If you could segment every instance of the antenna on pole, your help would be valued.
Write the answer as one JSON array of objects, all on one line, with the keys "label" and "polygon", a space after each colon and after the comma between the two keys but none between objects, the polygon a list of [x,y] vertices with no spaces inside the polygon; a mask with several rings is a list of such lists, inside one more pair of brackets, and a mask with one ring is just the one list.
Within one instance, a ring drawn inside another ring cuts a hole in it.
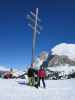
[{"label": "antenna on pole", "polygon": [[36,45],[36,41],[37,33],[41,34],[40,33],[40,31],[42,28],[39,24],[41,21],[38,15],[39,13],[39,11],[37,7],[35,13],[31,11],[29,15],[27,15],[27,19],[31,22],[27,25],[32,29],[33,34],[32,32],[32,60],[31,64],[32,66],[30,67],[33,67],[33,65],[35,58],[35,53]]}]

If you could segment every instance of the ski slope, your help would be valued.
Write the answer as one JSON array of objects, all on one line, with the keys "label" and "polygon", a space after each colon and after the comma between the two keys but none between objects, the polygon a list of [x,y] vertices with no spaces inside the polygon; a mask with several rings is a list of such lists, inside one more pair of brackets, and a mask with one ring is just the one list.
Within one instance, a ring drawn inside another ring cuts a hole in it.
[{"label": "ski slope", "polygon": [[75,79],[67,80],[50,80],[46,81],[46,89],[42,88],[42,86],[38,89],[34,88],[36,87],[31,87],[24,84],[22,83],[25,83],[25,80],[21,80],[17,79],[19,80],[14,79],[12,80],[13,79],[6,80],[4,79],[0,79],[0,100],[75,100]]}]

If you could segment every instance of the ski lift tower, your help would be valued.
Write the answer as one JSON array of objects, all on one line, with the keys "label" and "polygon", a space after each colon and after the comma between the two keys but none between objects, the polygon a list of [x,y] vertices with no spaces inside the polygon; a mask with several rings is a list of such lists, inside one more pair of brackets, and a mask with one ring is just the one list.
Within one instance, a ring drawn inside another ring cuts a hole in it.
[{"label": "ski lift tower", "polygon": [[27,14],[27,18],[30,22],[29,21],[28,25],[32,30],[32,56],[31,67],[33,67],[33,65],[35,58],[35,53],[36,45],[36,41],[37,33],[40,34],[40,31],[42,28],[40,25],[41,20],[40,19],[38,15],[39,12],[37,7],[35,12],[32,12],[32,10],[28,16]]}]

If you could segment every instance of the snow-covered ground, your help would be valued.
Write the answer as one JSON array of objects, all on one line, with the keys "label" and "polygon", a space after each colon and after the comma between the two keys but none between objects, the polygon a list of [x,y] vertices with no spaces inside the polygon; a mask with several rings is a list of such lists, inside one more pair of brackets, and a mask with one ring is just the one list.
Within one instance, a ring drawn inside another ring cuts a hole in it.
[{"label": "snow-covered ground", "polygon": [[26,81],[24,80],[18,80],[20,79],[16,80],[14,79],[13,81],[12,79],[10,80],[0,79],[0,100],[75,100],[75,79],[67,80],[50,80],[46,81],[46,89],[45,89],[41,87],[38,89],[34,88],[36,87],[31,87],[24,84],[22,84]]}]

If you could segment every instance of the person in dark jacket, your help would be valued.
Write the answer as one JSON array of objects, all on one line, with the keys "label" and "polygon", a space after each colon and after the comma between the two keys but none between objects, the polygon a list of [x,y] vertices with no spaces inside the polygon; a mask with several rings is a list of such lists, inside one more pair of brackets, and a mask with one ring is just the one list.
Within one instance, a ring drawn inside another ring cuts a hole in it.
[{"label": "person in dark jacket", "polygon": [[28,70],[28,75],[29,85],[32,85],[30,86],[34,85],[34,72],[33,68],[30,67]]},{"label": "person in dark jacket", "polygon": [[43,85],[44,89],[46,86],[45,85],[45,80],[44,82],[46,75],[46,74],[45,70],[43,66],[42,65],[38,71],[38,78],[39,76],[38,86],[40,86],[40,81],[42,80]]}]

